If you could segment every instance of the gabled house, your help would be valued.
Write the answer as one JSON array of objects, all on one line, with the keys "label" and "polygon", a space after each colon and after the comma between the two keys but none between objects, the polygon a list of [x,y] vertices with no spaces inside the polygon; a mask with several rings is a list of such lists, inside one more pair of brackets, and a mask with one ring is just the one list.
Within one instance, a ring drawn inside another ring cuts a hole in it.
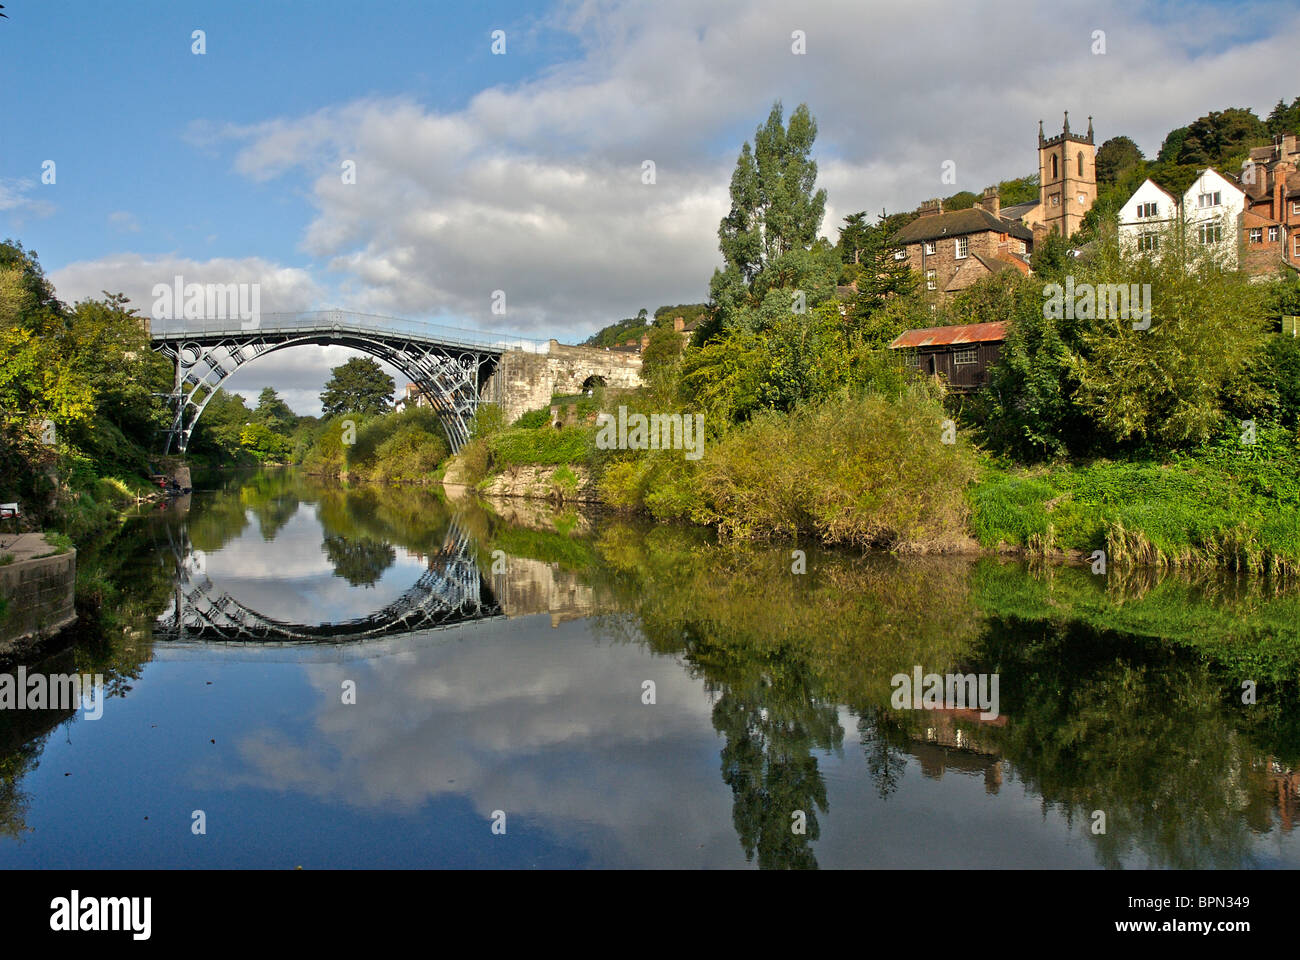
[{"label": "gabled house", "polygon": [[922,278],[922,289],[942,298],[969,287],[983,277],[1008,269],[1015,269],[1028,274],[1034,233],[1022,223],[1001,217],[997,187],[990,187],[974,207],[965,210],[944,212],[941,200],[930,200],[920,208],[918,217],[895,234],[892,242],[899,247],[898,259],[906,259],[911,269]]},{"label": "gabled house", "polygon": [[1242,226],[1242,246],[1243,268],[1252,273],[1265,274],[1293,269],[1300,270],[1300,145],[1295,134],[1276,137],[1272,145],[1253,149],[1242,167],[1241,182],[1246,198]]},{"label": "gabled house", "polygon": [[1142,183],[1120,210],[1119,235],[1122,250],[1131,253],[1160,255],[1160,248],[1171,228],[1177,226],[1180,234],[1188,244],[1211,250],[1220,262],[1231,270],[1243,266],[1240,255],[1246,194],[1238,183],[1211,168],[1206,168],[1178,199],[1148,179]]},{"label": "gabled house", "polygon": [[1168,232],[1179,217],[1179,200],[1147,178],[1123,206],[1119,213],[1119,238],[1122,250],[1126,253],[1156,253]]}]

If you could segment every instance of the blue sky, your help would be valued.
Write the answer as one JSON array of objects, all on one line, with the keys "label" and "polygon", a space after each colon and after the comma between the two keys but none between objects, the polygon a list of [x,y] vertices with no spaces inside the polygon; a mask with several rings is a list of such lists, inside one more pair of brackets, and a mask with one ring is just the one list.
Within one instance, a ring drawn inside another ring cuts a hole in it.
[{"label": "blue sky", "polygon": [[[1092,113],[1100,141],[1123,132],[1153,154],[1165,132],[1210,110],[1239,105],[1265,113],[1279,97],[1300,96],[1300,13],[1293,3],[1191,4],[976,2],[845,3],[744,0],[630,2],[587,0],[547,4],[302,0],[239,2],[5,0],[9,20],[0,20],[0,233],[35,249],[65,300],[120,289],[147,313],[152,285],[180,273],[190,282],[260,282],[263,310],[336,306],[531,336],[575,340],[639,308],[703,299],[717,256],[715,235],[735,154],[774,101],[807,102],[819,123],[820,182],[829,192],[827,236],[846,212],[912,208],[923,199],[1034,171],[1037,120],[1055,130],[1067,108],[1080,128]],[[319,384],[339,355],[322,349],[269,356],[230,384],[249,393],[269,381],[301,412],[312,412]],[[491,292],[507,291],[507,316],[490,314]],[[938,181],[945,160],[957,163],[956,186]],[[506,54],[491,54],[492,30],[506,31]],[[357,183],[341,183],[341,162],[357,163]],[[56,161],[56,183],[40,182],[45,160]],[[205,30],[206,54],[191,52],[195,29]],[[641,182],[643,161],[656,163],[656,183]],[[1092,52],[1096,29],[1106,31],[1107,53]],[[791,51],[795,30],[804,31],[807,54]]]}]

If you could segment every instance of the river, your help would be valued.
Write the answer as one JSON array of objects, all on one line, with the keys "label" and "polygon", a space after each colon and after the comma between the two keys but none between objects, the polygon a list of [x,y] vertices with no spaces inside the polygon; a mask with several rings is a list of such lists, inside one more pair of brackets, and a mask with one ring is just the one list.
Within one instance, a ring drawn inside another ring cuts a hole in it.
[{"label": "river", "polygon": [[[1294,590],[1257,580],[973,559],[866,557],[790,545],[729,546],[700,531],[520,503],[453,502],[425,488],[340,487],[287,469],[196,476],[194,495],[128,519],[114,535],[80,552],[83,623],[34,670],[102,674],[108,691],[102,712],[4,711],[0,718],[0,867],[601,867],[773,868],[916,867],[1300,867],[1295,821],[1300,815],[1300,600]],[[996,710],[899,707],[896,678],[921,673],[996,678]]]}]

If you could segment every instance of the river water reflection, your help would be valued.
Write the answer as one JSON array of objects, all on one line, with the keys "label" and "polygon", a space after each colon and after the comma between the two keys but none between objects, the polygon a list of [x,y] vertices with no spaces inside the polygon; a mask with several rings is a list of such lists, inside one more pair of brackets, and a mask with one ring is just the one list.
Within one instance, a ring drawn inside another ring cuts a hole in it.
[{"label": "river water reflection", "polygon": [[[186,500],[129,520],[112,540],[82,553],[85,606],[102,605],[101,624],[47,659],[44,670],[104,673],[111,691],[102,718],[7,711],[0,719],[0,865],[56,867],[1180,867],[1293,867],[1300,864],[1293,820],[1300,815],[1297,680],[1300,675],[1300,600],[1267,582],[1130,574],[1004,562],[851,556],[808,550],[807,574],[792,574],[790,546],[719,546],[704,532],[506,505],[455,504],[424,490],[338,487],[287,470],[213,476]],[[891,708],[891,677],[916,669],[998,675],[1000,718]],[[1256,683],[1256,703],[1242,704],[1242,682]],[[191,831],[201,809],[207,833]]]}]

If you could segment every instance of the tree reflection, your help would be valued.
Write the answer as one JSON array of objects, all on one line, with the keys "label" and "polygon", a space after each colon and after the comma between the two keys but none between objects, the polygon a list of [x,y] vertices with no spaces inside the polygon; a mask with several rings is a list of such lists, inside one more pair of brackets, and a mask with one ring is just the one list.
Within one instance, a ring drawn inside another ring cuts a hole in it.
[{"label": "tree reflection", "polygon": [[333,567],[335,575],[344,579],[352,586],[371,587],[377,583],[384,573],[396,561],[396,551],[390,544],[366,538],[356,539],[327,535],[324,539],[322,547]]}]

